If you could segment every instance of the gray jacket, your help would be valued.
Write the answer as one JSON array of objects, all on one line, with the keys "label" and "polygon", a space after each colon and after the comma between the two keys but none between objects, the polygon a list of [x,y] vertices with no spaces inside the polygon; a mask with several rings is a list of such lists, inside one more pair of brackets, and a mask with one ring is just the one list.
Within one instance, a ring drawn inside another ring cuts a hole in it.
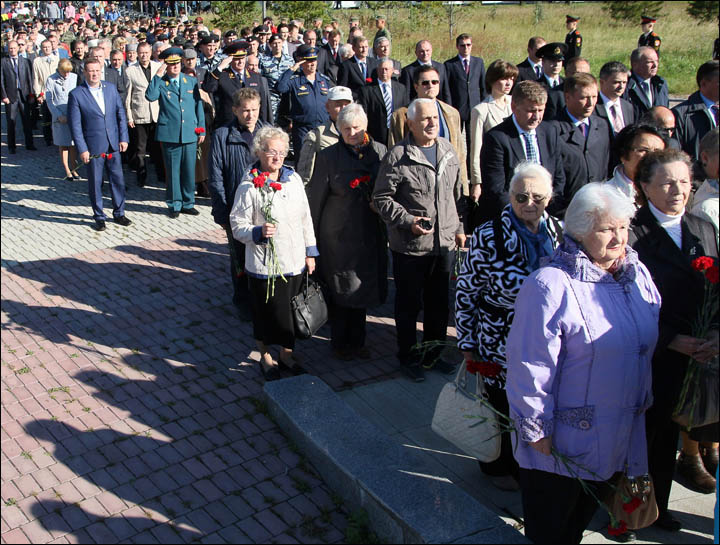
[{"label": "gray jacket", "polygon": [[[437,138],[437,169],[432,166],[410,134],[390,150],[382,161],[373,193],[373,200],[380,216],[388,227],[388,237],[391,250],[399,253],[416,256],[434,254],[444,254],[455,249],[455,234],[463,234],[462,216],[464,203],[459,161],[451,143],[443,138]],[[429,217],[433,227],[433,233],[426,235],[417,236],[410,231],[415,217]]]}]

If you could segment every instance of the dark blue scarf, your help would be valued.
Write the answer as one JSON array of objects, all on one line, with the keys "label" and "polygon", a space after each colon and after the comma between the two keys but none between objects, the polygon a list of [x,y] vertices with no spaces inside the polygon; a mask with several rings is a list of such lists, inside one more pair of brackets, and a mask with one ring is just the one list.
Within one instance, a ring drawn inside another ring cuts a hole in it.
[{"label": "dark blue scarf", "polygon": [[532,233],[525,225],[515,214],[511,206],[510,208],[510,217],[513,227],[523,242],[527,253],[527,259],[530,272],[534,271],[540,267],[540,259],[549,256],[553,254],[553,248],[551,239],[549,235],[544,217],[541,218],[537,233]]}]

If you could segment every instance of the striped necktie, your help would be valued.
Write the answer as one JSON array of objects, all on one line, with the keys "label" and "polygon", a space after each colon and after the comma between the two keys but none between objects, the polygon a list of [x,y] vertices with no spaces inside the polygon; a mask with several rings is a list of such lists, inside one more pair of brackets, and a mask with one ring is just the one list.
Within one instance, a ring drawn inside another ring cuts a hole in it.
[{"label": "striped necktie", "polygon": [[392,98],[387,83],[382,83],[381,86],[387,117],[386,121],[388,129],[390,126],[391,117],[393,112],[392,105]]},{"label": "striped necktie", "polygon": [[526,161],[533,163],[539,163],[539,159],[535,147],[534,140],[530,134],[524,131],[523,136],[525,141],[526,155]]},{"label": "striped necktie", "polygon": [[623,128],[623,124],[619,116],[618,109],[616,104],[611,104],[610,111],[612,119],[612,123],[615,133],[619,133]]}]

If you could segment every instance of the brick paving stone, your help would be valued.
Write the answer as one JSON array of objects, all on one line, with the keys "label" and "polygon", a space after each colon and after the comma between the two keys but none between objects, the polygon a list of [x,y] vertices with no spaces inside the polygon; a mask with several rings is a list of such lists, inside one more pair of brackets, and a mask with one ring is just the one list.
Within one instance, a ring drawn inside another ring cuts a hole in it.
[{"label": "brick paving stone", "polygon": [[87,532],[93,539],[97,543],[114,543],[118,542],[118,538],[112,530],[104,522],[96,522],[90,525],[85,529]]},{"label": "brick paving stone", "polygon": [[235,525],[254,542],[257,543],[267,543],[273,534],[272,534],[261,524],[252,518],[246,518]]},{"label": "brick paving stone", "polygon": [[110,515],[116,514],[126,510],[128,506],[116,495],[110,491],[103,491],[95,497],[97,500]]},{"label": "brick paving stone", "polygon": [[218,533],[227,543],[244,544],[249,544],[254,543],[245,533],[240,530],[237,526],[232,525],[222,529]]},{"label": "brick paving stone", "polygon": [[116,541],[124,541],[136,533],[135,529],[124,517],[113,516],[104,520],[104,523],[115,537]]},{"label": "brick paving stone", "polygon": [[179,487],[178,483],[172,478],[170,473],[166,470],[162,470],[160,471],[156,471],[150,474],[148,477],[156,488],[162,493],[166,493],[174,490]]},{"label": "brick paving stone", "polygon": [[21,529],[17,528],[4,533],[3,533],[1,537],[3,543],[18,544],[22,544],[31,543],[31,542]]},{"label": "brick paving stone", "polygon": [[73,480],[72,483],[84,498],[90,498],[97,495],[102,491],[100,487],[105,488],[113,488],[117,483],[103,470],[98,471],[87,474],[87,478],[78,478]]},{"label": "brick paving stone", "polygon": [[4,521],[5,521],[9,528],[14,529],[19,527],[27,523],[28,521],[27,517],[23,513],[17,506],[5,506],[2,511],[2,517]]},{"label": "brick paving stone", "polygon": [[175,464],[170,466],[165,470],[172,478],[178,485],[183,486],[193,483],[197,478],[187,470],[184,465],[179,464]]},{"label": "brick paving stone", "polygon": [[306,495],[300,495],[295,497],[288,500],[288,503],[293,506],[296,510],[304,516],[309,516],[314,518],[321,516],[321,512],[317,505],[310,500]]},{"label": "brick paving stone", "polygon": [[224,493],[219,489],[210,481],[206,479],[201,479],[192,484],[193,486],[201,495],[207,502],[211,502],[219,499],[224,497]]},{"label": "brick paving stone", "polygon": [[159,525],[151,529],[150,532],[160,543],[175,544],[180,544],[185,543],[180,537],[174,530],[170,525],[165,524],[163,525]]},{"label": "brick paving stone", "polygon": [[138,532],[151,527],[155,525],[155,522],[150,518],[147,515],[140,506],[134,506],[122,513],[123,516]]},{"label": "brick paving stone", "polygon": [[90,523],[90,520],[86,514],[81,509],[74,505],[70,505],[60,511],[60,515],[74,532],[86,526]]},{"label": "brick paving stone", "polygon": [[53,539],[57,539],[67,533],[71,532],[71,529],[59,514],[51,512],[38,519],[42,525],[51,535]]},{"label": "brick paving stone", "polygon": [[303,515],[288,502],[284,502],[273,506],[270,509],[273,513],[280,517],[288,526],[297,526],[303,519]]},{"label": "brick paving stone", "polygon": [[140,544],[150,544],[161,543],[154,536],[150,531],[144,531],[139,533],[131,538],[130,542]]},{"label": "brick paving stone", "polygon": [[245,519],[251,515],[255,510],[243,499],[239,496],[234,494],[225,497],[222,504],[229,509],[237,519]]},{"label": "brick paving stone", "polygon": [[193,526],[198,529],[202,535],[209,534],[221,529],[221,525],[210,516],[203,508],[192,511],[185,515],[190,521]]}]

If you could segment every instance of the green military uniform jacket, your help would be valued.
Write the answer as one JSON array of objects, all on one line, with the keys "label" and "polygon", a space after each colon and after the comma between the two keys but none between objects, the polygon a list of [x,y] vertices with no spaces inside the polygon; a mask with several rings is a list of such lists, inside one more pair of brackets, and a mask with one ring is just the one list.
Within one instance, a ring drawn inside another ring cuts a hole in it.
[{"label": "green military uniform jacket", "polygon": [[196,78],[180,73],[179,78],[179,89],[175,88],[167,74],[153,77],[146,91],[146,97],[148,101],[159,100],[159,112],[155,136],[157,141],[170,143],[183,144],[197,142],[198,135],[195,131],[196,128],[205,128],[204,110],[200,96],[198,83]]}]

